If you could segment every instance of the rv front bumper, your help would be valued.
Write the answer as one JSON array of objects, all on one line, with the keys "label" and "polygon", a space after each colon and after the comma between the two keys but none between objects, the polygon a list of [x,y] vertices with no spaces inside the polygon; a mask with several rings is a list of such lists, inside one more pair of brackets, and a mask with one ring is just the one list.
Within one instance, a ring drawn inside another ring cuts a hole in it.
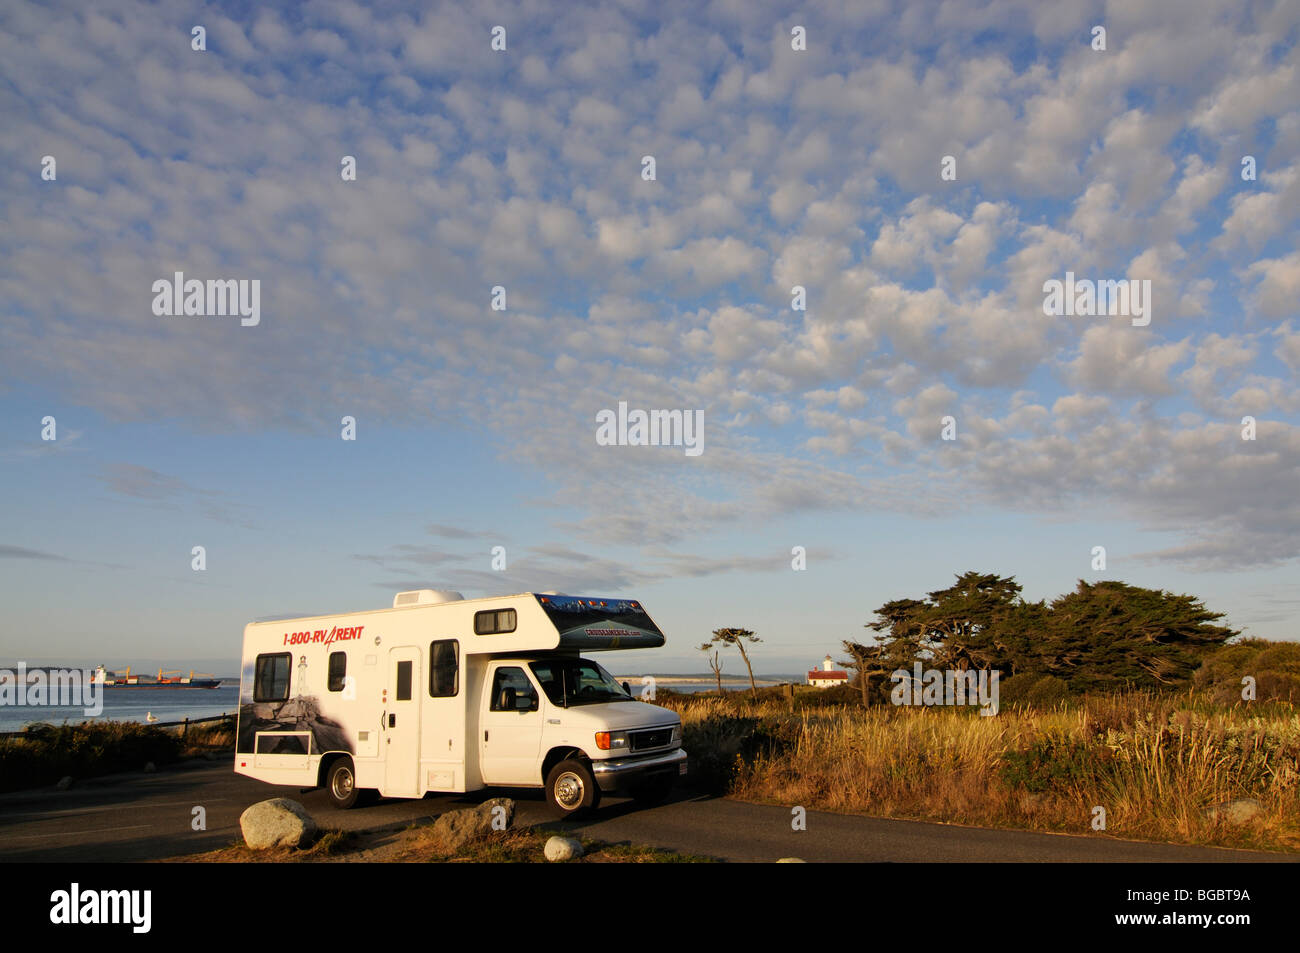
[{"label": "rv front bumper", "polygon": [[622,758],[591,761],[591,769],[598,786],[602,792],[612,792],[649,779],[666,775],[674,777],[685,774],[688,757],[684,749],[679,748],[665,753],[634,758]]}]

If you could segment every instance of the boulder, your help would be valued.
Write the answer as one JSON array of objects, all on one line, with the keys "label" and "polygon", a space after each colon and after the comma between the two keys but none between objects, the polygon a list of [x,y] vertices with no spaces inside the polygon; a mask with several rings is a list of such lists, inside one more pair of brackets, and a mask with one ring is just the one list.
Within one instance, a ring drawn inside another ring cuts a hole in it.
[{"label": "boulder", "polygon": [[544,855],[547,860],[553,862],[562,862],[581,857],[584,851],[580,841],[576,838],[558,835],[549,838],[544,847]]},{"label": "boulder", "polygon": [[307,845],[317,830],[316,824],[302,804],[288,798],[273,798],[256,803],[244,811],[240,818],[240,826],[247,846],[253,849],[265,849],[278,846],[302,847]]},{"label": "boulder", "polygon": [[74,779],[70,776],[65,776],[57,782],[56,787],[60,790],[67,790],[73,785]]},{"label": "boulder", "polygon": [[515,813],[515,803],[512,798],[500,797],[494,797],[477,806],[475,810],[486,818],[490,830],[503,830],[508,829],[512,826]]},{"label": "boulder", "polygon": [[145,764],[143,769],[144,773],[155,773],[157,769],[154,762],[150,761]]},{"label": "boulder", "polygon": [[[494,830],[508,829],[514,820],[515,804],[511,798],[496,797],[490,799],[471,809],[449,811],[439,816],[432,826],[433,833],[447,850],[456,851],[473,841],[486,836]],[[504,828],[499,820],[494,828],[495,817],[500,817],[504,823]]]},{"label": "boulder", "polygon": [[1263,811],[1261,802],[1253,798],[1240,798],[1213,805],[1206,810],[1205,815],[1208,820],[1216,822],[1223,821],[1232,826],[1241,826],[1248,823]]},{"label": "boulder", "polygon": [[434,835],[448,851],[458,850],[471,842],[487,835],[491,829],[491,817],[473,809],[448,811],[439,816],[432,826]]}]

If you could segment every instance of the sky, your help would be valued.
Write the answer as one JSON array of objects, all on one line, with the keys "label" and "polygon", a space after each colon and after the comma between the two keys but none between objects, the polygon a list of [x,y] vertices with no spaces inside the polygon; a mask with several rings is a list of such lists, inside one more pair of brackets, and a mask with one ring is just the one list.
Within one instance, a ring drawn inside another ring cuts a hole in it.
[{"label": "sky", "polygon": [[[1015,576],[1029,599],[1051,598],[1099,578],[1195,595],[1249,636],[1296,640],[1300,543],[1300,5],[1284,2],[1019,2],[351,4],[8,3],[0,19],[0,663],[235,665],[246,622],[385,607],[406,588],[452,588],[472,597],[538,590],[639,598],[668,636],[666,648],[605,661],[617,673],[705,671],[700,644],[723,625],[753,629],[756,672],[798,674],[864,631],[881,603],[942,588],[967,569]],[[258,323],[228,314],[157,314],[155,286],[174,276],[259,282]],[[598,442],[598,414],[620,407],[700,413],[702,450]],[[1151,283],[1146,323],[1128,314],[1045,314],[1045,281],[1079,278]]]}]

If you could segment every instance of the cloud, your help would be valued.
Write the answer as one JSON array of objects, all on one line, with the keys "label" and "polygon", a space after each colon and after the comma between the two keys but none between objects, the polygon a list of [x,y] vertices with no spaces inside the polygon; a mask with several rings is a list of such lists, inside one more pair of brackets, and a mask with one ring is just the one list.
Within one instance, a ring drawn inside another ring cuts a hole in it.
[{"label": "cloud", "polygon": [[0,544],[0,558],[6,558],[30,560],[68,562],[68,558],[63,556],[8,544]]},{"label": "cloud", "polygon": [[144,466],[118,462],[103,465],[95,475],[111,491],[121,496],[144,501],[167,508],[191,507],[204,517],[219,522],[254,528],[254,524],[250,522],[251,506],[233,501],[221,492],[195,487],[180,478],[161,473]]},{"label": "cloud", "polygon": [[1300,313],[1300,250],[1283,258],[1262,260],[1250,265],[1246,270],[1249,275],[1259,279],[1255,289],[1255,302],[1261,313],[1269,317],[1292,317]]},{"label": "cloud", "polygon": [[[1300,554],[1287,509],[1271,524],[1195,477],[1228,443],[1155,461],[1148,446],[1177,451],[1189,411],[1221,415],[1267,405],[1272,441],[1293,439],[1300,257],[1284,244],[1296,225],[1300,131],[1289,14],[1220,4],[1193,18],[1148,3],[1107,10],[1112,48],[1102,55],[1084,43],[1089,14],[1067,3],[825,5],[809,32],[815,50],[794,54],[785,24],[727,2],[633,16],[624,9],[526,5],[510,17],[508,54],[489,49],[489,22],[452,3],[398,6],[382,15],[343,1],[209,18],[210,51],[191,52],[187,33],[146,4],[121,0],[107,9],[10,3],[0,15],[3,84],[0,375],[16,391],[38,387],[122,423],[173,421],[196,433],[332,432],[340,405],[378,425],[417,426],[458,419],[558,489],[543,502],[575,507],[574,526],[607,544],[683,545],[714,528],[831,509],[879,508],[926,514],[963,495],[974,505],[1045,505],[1069,495],[1119,507],[1152,507],[1132,486],[1153,473],[1187,497],[1186,511],[1155,504],[1151,522],[1186,537],[1159,557],[1196,564]],[[1042,316],[1042,281],[1065,273],[1122,278],[1126,269],[1157,284],[1158,316],[1151,329]],[[699,459],[593,444],[592,416],[615,400],[705,412],[707,449]],[[151,314],[151,283],[175,272],[261,279],[263,324]],[[97,476],[116,498],[247,522],[251,511],[219,494],[136,463],[107,463]],[[453,551],[433,547],[382,554],[386,566],[463,573],[468,583],[493,580]],[[1248,470],[1260,487],[1291,482],[1290,457],[1262,439]],[[630,585],[642,577],[604,564],[563,582]],[[1249,149],[1262,161],[1260,183],[1240,183],[1237,162]],[[957,446],[935,443],[939,416],[960,418]],[[32,151],[58,157],[58,180],[40,180]],[[449,526],[429,528],[444,541],[486,539]],[[357,157],[357,181],[339,178],[341,156]],[[808,311],[790,310],[792,286],[807,288]],[[938,178],[943,155],[957,158],[957,181]],[[490,288],[507,288],[507,311],[490,310]],[[640,178],[645,154],[657,157],[657,181]],[[689,565],[664,556],[652,574]]]}]

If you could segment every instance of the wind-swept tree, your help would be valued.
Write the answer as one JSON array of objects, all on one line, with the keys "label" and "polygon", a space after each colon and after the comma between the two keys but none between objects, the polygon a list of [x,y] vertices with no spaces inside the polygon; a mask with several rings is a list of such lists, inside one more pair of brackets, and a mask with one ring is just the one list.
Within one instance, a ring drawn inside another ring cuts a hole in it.
[{"label": "wind-swept tree", "polygon": [[846,640],[842,644],[851,661],[845,663],[841,663],[856,671],[864,707],[869,704],[869,684],[872,677],[893,670],[883,659],[883,646],[879,644],[869,645]]},{"label": "wind-swept tree", "polygon": [[717,686],[717,690],[719,695],[723,694],[721,683],[721,673],[722,667],[718,650],[712,642],[707,642],[698,647],[700,651],[704,652],[714,674]]},{"label": "wind-swept tree", "polygon": [[1186,683],[1206,655],[1239,632],[1216,624],[1224,615],[1207,610],[1201,601],[1190,596],[1136,587],[1117,581],[1088,582],[1079,580],[1076,590],[1053,600],[1042,653],[1047,671],[1066,680],[1074,690],[1113,689],[1131,686],[1152,688]]},{"label": "wind-swept tree", "polygon": [[941,667],[959,669],[997,667],[1006,660],[1006,652],[1000,647],[996,626],[1015,606],[1022,587],[1011,578],[971,571],[959,576],[955,584],[947,588],[928,593],[928,606],[921,617],[929,641],[935,648],[935,660]]},{"label": "wind-swept tree", "polygon": [[750,630],[738,628],[721,628],[713,631],[713,637],[712,642],[738,648],[748,671],[751,685],[751,696],[756,698],[757,692],[751,664],[745,646],[746,642],[755,643],[763,641]]},{"label": "wind-swept tree", "polygon": [[866,627],[878,633],[878,640],[881,647],[881,658],[893,669],[910,665],[913,660],[929,653],[930,649],[925,643],[926,631],[922,616],[927,606],[924,602],[913,599],[901,599],[888,602],[875,611],[876,621],[867,623]]},{"label": "wind-swept tree", "polygon": [[958,576],[953,586],[928,593],[926,600],[902,599],[888,602],[876,610],[877,620],[866,626],[881,634],[885,656],[895,668],[906,668],[916,661],[923,661],[938,667],[960,669],[1013,668],[1013,657],[1018,649],[1004,638],[1004,624],[1021,606],[1019,595],[1021,587],[1013,578],[971,571]]},{"label": "wind-swept tree", "polygon": [[1194,597],[1132,586],[1115,580],[1090,583],[1080,580],[1077,589],[1050,602],[1025,602],[1015,578],[968,571],[947,588],[928,593],[925,600],[902,599],[884,603],[866,627],[878,633],[881,649],[879,659],[888,669],[909,668],[918,660],[931,667],[997,669],[1009,676],[1027,673],[1049,675],[1065,680],[1074,691],[1131,687],[1153,688],[1186,684],[1204,656],[1238,633],[1217,623],[1224,614],[1212,612]]}]

